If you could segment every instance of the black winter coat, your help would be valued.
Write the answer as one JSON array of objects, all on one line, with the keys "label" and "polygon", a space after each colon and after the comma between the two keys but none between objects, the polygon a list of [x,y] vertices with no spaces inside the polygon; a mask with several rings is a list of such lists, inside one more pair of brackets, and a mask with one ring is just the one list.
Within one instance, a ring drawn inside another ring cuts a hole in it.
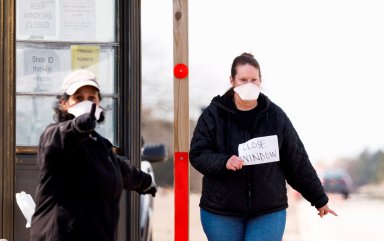
[{"label": "black winter coat", "polygon": [[83,241],[87,240],[98,241],[116,241],[119,212],[119,202],[123,188],[140,192],[150,186],[152,180],[150,175],[143,172],[130,165],[112,152],[112,143],[95,132],[88,134],[80,134],[74,129],[73,120],[49,125],[40,137],[39,150],[37,159],[40,170],[40,181],[36,193],[36,210],[32,218],[31,233],[31,241]]},{"label": "black winter coat", "polygon": [[[327,204],[328,198],[324,191],[321,183],[309,159],[303,144],[289,119],[282,109],[268,99],[266,95],[260,94],[258,101],[258,111],[254,119],[252,127],[247,127],[237,114],[233,99],[233,88],[224,95],[215,97],[199,118],[198,122],[193,134],[190,149],[190,161],[193,167],[203,174],[203,180],[202,195],[200,201],[200,207],[204,209],[218,214],[238,216],[256,216],[288,208],[286,182],[299,191],[310,203],[318,208]],[[237,171],[226,170],[226,161],[233,155],[238,155],[238,145],[256,137],[270,136],[277,135],[278,141],[280,161],[256,165],[246,166]]]}]

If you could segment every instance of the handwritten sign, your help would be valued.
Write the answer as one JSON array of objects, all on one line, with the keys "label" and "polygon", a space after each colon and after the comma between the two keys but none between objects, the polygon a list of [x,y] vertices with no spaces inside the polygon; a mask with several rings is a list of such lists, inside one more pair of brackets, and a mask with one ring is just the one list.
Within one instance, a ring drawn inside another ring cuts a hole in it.
[{"label": "handwritten sign", "polygon": [[239,157],[244,161],[244,165],[252,165],[261,164],[280,161],[279,154],[278,139],[276,134],[271,136],[266,136],[262,137],[254,138],[246,142],[239,145],[238,149]]}]

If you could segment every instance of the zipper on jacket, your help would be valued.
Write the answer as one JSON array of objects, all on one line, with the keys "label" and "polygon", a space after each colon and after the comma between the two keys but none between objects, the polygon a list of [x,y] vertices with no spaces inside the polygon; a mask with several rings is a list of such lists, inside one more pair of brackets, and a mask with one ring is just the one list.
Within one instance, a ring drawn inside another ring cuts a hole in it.
[{"label": "zipper on jacket", "polygon": [[250,213],[252,209],[252,198],[251,189],[251,185],[250,181],[247,181],[248,195],[247,200],[246,198],[247,202],[247,212]]}]

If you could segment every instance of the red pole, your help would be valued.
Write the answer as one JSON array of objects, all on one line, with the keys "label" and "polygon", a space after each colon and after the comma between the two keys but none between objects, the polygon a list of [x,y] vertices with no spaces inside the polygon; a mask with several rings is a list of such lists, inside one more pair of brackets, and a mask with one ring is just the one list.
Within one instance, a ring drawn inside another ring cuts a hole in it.
[{"label": "red pole", "polygon": [[188,203],[189,197],[189,174],[188,166],[189,168],[188,156],[188,152],[175,152],[174,160],[174,183],[175,205],[175,231],[175,241],[187,241],[189,237],[189,201]]},{"label": "red pole", "polygon": [[188,0],[173,0],[173,10],[174,56],[174,130],[174,188],[175,200],[174,233],[175,241],[189,241],[189,164],[188,160],[189,144],[189,107],[188,72]]}]

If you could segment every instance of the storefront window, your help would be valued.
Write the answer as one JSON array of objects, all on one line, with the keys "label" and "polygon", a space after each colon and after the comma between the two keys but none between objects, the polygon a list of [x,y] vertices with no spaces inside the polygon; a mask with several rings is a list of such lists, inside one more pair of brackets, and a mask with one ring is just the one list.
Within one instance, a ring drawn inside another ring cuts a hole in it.
[{"label": "storefront window", "polygon": [[57,96],[63,94],[61,87],[62,81],[67,74],[76,69],[85,68],[95,73],[99,82],[103,99],[101,105],[105,108],[106,120],[96,130],[116,144],[117,112],[118,95],[117,82],[117,52],[118,44],[116,40],[116,7],[114,1],[94,0],[18,0],[16,7],[17,24],[16,35],[16,146],[37,146],[41,134],[47,125],[53,122],[53,106],[57,101]]},{"label": "storefront window", "polygon": [[116,42],[116,28],[115,1],[95,0],[17,0],[16,12],[17,20],[17,27],[16,32],[17,36],[17,40],[24,41],[50,41],[61,42],[65,41],[80,42],[101,42],[105,43],[112,42]]}]

